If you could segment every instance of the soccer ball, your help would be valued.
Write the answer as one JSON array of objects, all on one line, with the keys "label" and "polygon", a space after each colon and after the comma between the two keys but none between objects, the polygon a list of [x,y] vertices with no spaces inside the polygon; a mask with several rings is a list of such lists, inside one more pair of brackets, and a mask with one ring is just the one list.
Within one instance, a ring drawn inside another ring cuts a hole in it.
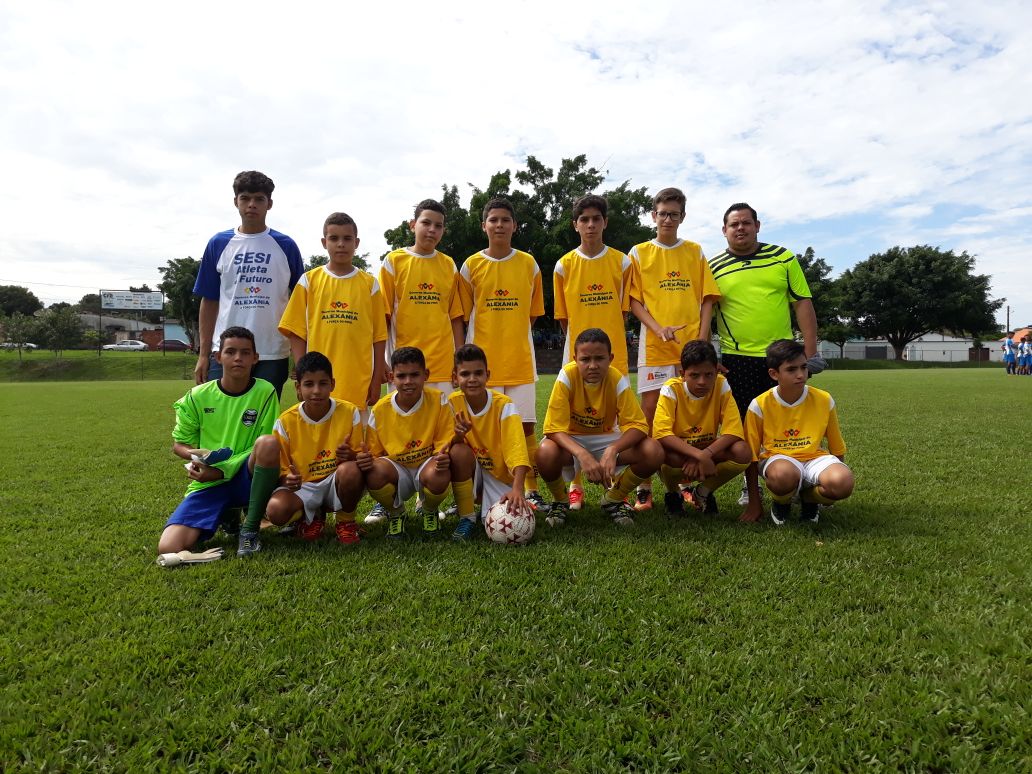
[{"label": "soccer ball", "polygon": [[507,511],[507,503],[497,502],[487,511],[484,521],[485,532],[494,543],[505,544],[524,545],[530,542],[533,537],[535,528],[535,519],[532,511],[529,515],[511,514]]}]

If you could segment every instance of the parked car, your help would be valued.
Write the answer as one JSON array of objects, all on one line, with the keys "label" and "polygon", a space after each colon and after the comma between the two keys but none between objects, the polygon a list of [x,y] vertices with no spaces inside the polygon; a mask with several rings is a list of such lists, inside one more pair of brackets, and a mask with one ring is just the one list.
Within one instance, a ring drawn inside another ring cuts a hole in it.
[{"label": "parked car", "polygon": [[39,349],[37,345],[33,343],[25,342],[20,345],[12,342],[6,342],[1,345],[3,349],[18,349],[19,347],[24,350],[32,350]]},{"label": "parked car", "polygon": [[148,347],[145,342],[136,340],[125,340],[112,344],[103,345],[102,350],[123,351],[147,351]]},{"label": "parked car", "polygon": [[179,339],[166,339],[158,343],[155,347],[155,351],[193,352],[192,346],[188,343]]}]

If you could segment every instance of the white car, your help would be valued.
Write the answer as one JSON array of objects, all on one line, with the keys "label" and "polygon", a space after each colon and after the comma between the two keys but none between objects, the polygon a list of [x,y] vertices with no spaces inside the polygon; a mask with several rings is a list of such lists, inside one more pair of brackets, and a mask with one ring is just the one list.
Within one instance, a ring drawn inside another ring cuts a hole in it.
[{"label": "white car", "polygon": [[5,349],[18,349],[19,347],[24,350],[32,350],[39,349],[37,345],[33,343],[25,342],[20,345],[16,343],[10,342],[6,342],[1,345]]},{"label": "white car", "polygon": [[123,351],[146,351],[149,349],[147,343],[137,340],[124,340],[113,344],[103,345],[102,350]]}]

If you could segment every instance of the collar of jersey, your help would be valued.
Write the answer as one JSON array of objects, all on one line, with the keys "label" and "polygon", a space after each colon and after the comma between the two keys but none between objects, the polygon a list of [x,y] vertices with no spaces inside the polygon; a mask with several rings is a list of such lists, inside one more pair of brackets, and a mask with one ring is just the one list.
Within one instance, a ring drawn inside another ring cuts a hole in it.
[{"label": "collar of jersey", "polygon": [[353,266],[352,271],[347,274],[343,275],[339,275],[334,273],[329,269],[328,265],[324,265],[319,268],[322,268],[326,274],[332,278],[337,279],[346,279],[351,277],[355,275],[359,270],[357,266]]},{"label": "collar of jersey", "polygon": [[808,385],[804,385],[802,393],[799,399],[794,403],[788,403],[781,397],[777,387],[773,388],[774,396],[778,403],[787,408],[792,408],[800,405],[808,397]]},{"label": "collar of jersey", "polygon": [[400,408],[397,402],[398,391],[395,391],[391,397],[391,402],[392,406],[396,412],[404,416],[407,416],[415,413],[422,405],[426,394],[425,391],[421,394],[419,398],[410,410],[406,411]]},{"label": "collar of jersey", "polygon": [[330,407],[326,414],[319,420],[312,420],[307,414],[304,409],[304,402],[299,403],[298,406],[299,413],[304,421],[309,424],[316,425],[322,424],[328,422],[333,415],[337,406],[337,402],[331,396],[330,401]]},{"label": "collar of jersey", "polygon": [[603,244],[603,250],[595,256],[589,256],[582,252],[579,247],[575,248],[575,252],[581,257],[586,260],[595,260],[599,259],[603,257],[607,254],[610,249],[608,245]]},{"label": "collar of jersey", "polygon": [[410,255],[414,257],[421,258],[431,258],[437,255],[438,251],[435,249],[432,253],[428,254],[420,253],[409,247],[405,247],[404,250]]}]

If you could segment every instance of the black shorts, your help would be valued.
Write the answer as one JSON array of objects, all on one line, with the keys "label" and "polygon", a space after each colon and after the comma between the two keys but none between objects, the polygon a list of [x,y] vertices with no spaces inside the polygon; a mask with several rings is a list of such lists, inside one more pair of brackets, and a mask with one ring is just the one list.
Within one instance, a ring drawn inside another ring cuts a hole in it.
[{"label": "black shorts", "polygon": [[775,381],[770,378],[765,357],[756,357],[728,354],[723,354],[720,361],[728,369],[726,377],[743,420],[752,400],[776,385]]}]

